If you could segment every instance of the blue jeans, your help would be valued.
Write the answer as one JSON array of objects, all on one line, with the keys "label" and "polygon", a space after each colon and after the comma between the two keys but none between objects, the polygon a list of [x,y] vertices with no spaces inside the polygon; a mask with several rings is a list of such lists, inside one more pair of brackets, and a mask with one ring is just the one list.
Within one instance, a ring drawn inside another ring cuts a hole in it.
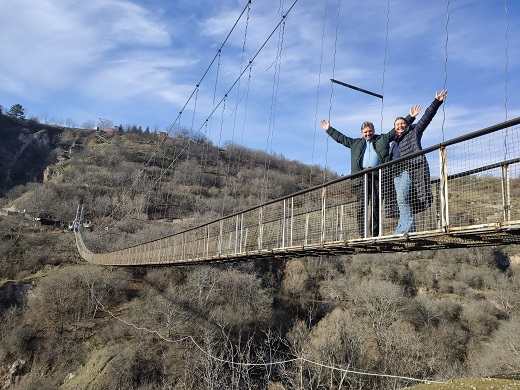
[{"label": "blue jeans", "polygon": [[405,170],[395,177],[394,178],[394,183],[396,194],[397,203],[399,211],[399,219],[397,227],[394,234],[401,234],[409,232],[415,232],[416,228],[412,211],[408,199],[411,187],[411,180],[408,171]]}]

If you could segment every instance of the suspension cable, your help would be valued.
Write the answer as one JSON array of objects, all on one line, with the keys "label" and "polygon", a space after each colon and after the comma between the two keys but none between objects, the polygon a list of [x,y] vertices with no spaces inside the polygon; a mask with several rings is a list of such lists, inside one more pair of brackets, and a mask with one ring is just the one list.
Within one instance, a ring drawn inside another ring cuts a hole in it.
[{"label": "suspension cable", "polygon": [[[199,205],[198,201],[202,193],[202,186],[205,168],[206,168],[207,156],[209,149],[209,143],[203,146],[203,153],[201,157],[200,168],[199,182],[199,186],[197,196],[194,197],[194,213],[197,213]],[[219,48],[218,57],[218,61],[216,71],[213,93],[212,104],[213,106],[215,103],[217,90],[220,71],[221,63],[221,52]],[[211,133],[212,125],[212,120],[210,120],[208,128],[206,121],[205,125],[206,133],[209,139]],[[219,145],[220,147],[220,140]]]},{"label": "suspension cable", "polygon": [[[217,166],[220,158],[220,154],[221,140],[223,129],[224,124],[224,120],[226,105],[226,95],[224,98],[224,102],[222,106],[222,111],[220,127],[219,138],[217,150],[217,154],[216,158]],[[221,217],[225,216],[224,215],[225,209],[225,202],[222,202],[221,211]],[[215,179],[215,188],[217,185],[217,176]]]},{"label": "suspension cable", "polygon": [[383,72],[382,77],[381,96],[382,94],[381,101],[381,121],[380,125],[381,133],[383,132],[384,106],[384,98],[385,94],[384,92],[386,67],[387,57],[388,38],[389,32],[389,26],[390,4],[390,0],[388,0],[387,5],[387,14],[386,27],[385,44],[384,53]]},{"label": "suspension cable", "polygon": [[[228,161],[226,174],[225,177],[225,187],[223,204],[227,203],[228,188],[230,180],[230,176],[232,161],[232,153],[236,127],[238,108],[241,101],[242,100],[240,96],[241,88],[241,80],[240,80],[237,87],[236,102],[234,109],[232,113],[233,117],[233,122],[230,146],[227,151],[227,157]],[[241,59],[240,66],[240,71],[241,73],[244,67],[246,45],[247,41],[247,37],[250,15],[249,16],[250,8],[248,10],[244,32],[244,37],[242,47]],[[233,198],[236,198],[236,186],[232,189]],[[248,82],[246,86],[248,92],[249,86],[250,76],[249,74]],[[238,159],[237,173],[240,168],[240,161]],[[242,138],[245,128],[245,123],[242,129]],[[244,113],[245,116],[247,109],[247,103]]]},{"label": "suspension cable", "polygon": [[[318,114],[320,91],[321,80],[323,60],[324,50],[325,31],[326,25],[326,21],[328,5],[328,0],[325,0],[325,4],[323,20],[322,35],[321,47],[320,58],[320,62],[318,78],[318,83],[316,99],[315,114],[315,119],[313,139],[312,148],[311,163],[311,167],[309,177],[309,187],[313,186],[312,185],[312,181],[314,161],[315,146],[316,138],[316,130],[318,127]],[[330,111],[329,114],[330,117]]]},{"label": "suspension cable", "polygon": [[[166,198],[166,203],[165,207],[169,212],[169,214],[172,214],[172,207],[174,195],[172,188],[172,184],[177,180],[177,172],[173,168],[173,166],[169,166],[165,168],[162,165],[162,169],[166,169],[166,170],[170,171],[170,187],[167,193]],[[167,143],[166,141],[167,135],[165,135],[164,140],[160,140],[164,145],[164,153],[166,158],[167,152]],[[176,156],[177,141],[173,145],[173,151],[167,153]],[[181,128],[180,124],[182,124],[179,117],[179,129]],[[171,217],[174,215],[164,215],[164,217]]]},{"label": "suspension cable", "polygon": [[[508,27],[507,18],[508,14],[507,5],[507,0],[504,0],[504,21],[505,29],[504,33],[505,35],[505,57],[504,78],[505,76],[504,91],[505,97],[504,101],[505,117],[506,122],[508,118],[508,111],[507,107],[508,99],[508,89],[507,91],[508,83]],[[505,131],[504,142],[504,161],[507,160],[508,150],[508,127]]]},{"label": "suspension cable", "polygon": [[[445,51],[444,74],[444,78],[443,89],[446,90],[447,78],[447,73],[448,53],[449,31],[449,8],[450,0],[447,0],[446,7],[446,20],[445,29],[446,33],[445,46]],[[443,117],[441,129],[442,135],[442,141],[445,142],[444,128],[446,117],[445,108],[446,104],[445,100],[442,106],[443,110]]]},{"label": "suspension cable", "polygon": [[282,28],[279,32],[279,38],[278,51],[274,61],[275,70],[273,76],[273,83],[271,101],[269,124],[267,138],[267,140],[264,163],[264,174],[260,198],[263,203],[267,198],[268,180],[268,176],[270,169],[270,158],[272,150],[272,143],[273,143],[277,101],[282,54],[285,29],[285,16],[283,13],[283,0],[281,0],[280,12],[282,12]]},{"label": "suspension cable", "polygon": [[[341,8],[341,0],[338,0],[337,14],[336,21],[335,41],[334,44],[333,64],[332,73],[332,79],[335,79],[335,68],[336,62],[337,46],[338,40],[339,20]],[[333,87],[333,83],[331,83],[331,89],[329,101],[329,108],[328,119],[330,122],[332,107]]]},{"label": "suspension cable", "polygon": [[[332,79],[335,79],[335,73],[336,59],[338,38],[339,22],[340,15],[341,11],[341,0],[338,0],[336,20],[336,26],[334,46],[333,62],[332,75]],[[331,83],[331,87],[329,101],[329,107],[328,120],[330,124],[332,108],[332,104],[334,87],[334,83]],[[325,168],[329,167],[328,166],[328,155],[329,137],[327,137],[326,140],[325,163]],[[326,177],[326,173],[327,169],[324,169],[323,178],[323,183],[325,183],[327,178]]]},{"label": "suspension cable", "polygon": [[[246,85],[245,98],[244,117],[243,119],[241,132],[240,145],[242,145],[247,121],[247,111],[249,99],[249,93],[251,81],[252,71],[252,65],[249,69],[249,71],[248,80]],[[240,149],[239,150],[237,158],[237,172],[240,169],[242,153]],[[233,193],[233,196],[236,197],[237,189],[237,185],[235,185]]]},{"label": "suspension cable", "polygon": [[508,26],[507,19],[508,13],[507,4],[507,0],[504,0],[504,15],[505,33],[504,31],[505,37],[505,66],[504,70],[505,82],[504,87],[505,99],[504,103],[505,113],[505,121],[507,121],[508,117],[508,111],[507,107],[508,99],[508,89],[507,91],[508,83]]}]

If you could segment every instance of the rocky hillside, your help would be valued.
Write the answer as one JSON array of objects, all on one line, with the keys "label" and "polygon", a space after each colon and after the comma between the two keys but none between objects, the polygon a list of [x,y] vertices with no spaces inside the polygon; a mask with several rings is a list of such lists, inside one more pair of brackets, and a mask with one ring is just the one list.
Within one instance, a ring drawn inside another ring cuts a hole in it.
[{"label": "rocky hillside", "polygon": [[[270,259],[233,264],[180,267],[107,268],[86,264],[77,256],[73,235],[65,225],[73,218],[78,202],[88,205],[88,217],[95,225],[108,218],[114,221],[134,210],[143,222],[115,225],[113,237],[102,245],[124,245],[124,238],[143,237],[150,232],[149,223],[168,217],[181,222],[196,214],[200,220],[213,218],[216,210],[226,213],[308,187],[333,173],[235,145],[215,146],[203,138],[190,137],[185,131],[172,135],[163,143],[158,135],[139,132],[102,132],[52,127],[0,117],[1,153],[0,279],[0,387],[7,389],[295,389],[397,389],[431,380],[485,388],[477,379],[453,380],[520,373],[520,250],[515,246],[389,254],[302,258],[286,260]],[[142,202],[143,185],[131,193],[123,209],[114,207],[142,167],[150,177],[164,166],[173,166],[168,184]],[[266,157],[270,163],[268,193],[262,187]],[[492,387],[519,385],[513,379],[504,384],[500,379]],[[163,231],[181,223],[162,223]],[[162,152],[149,159],[160,144]]]}]

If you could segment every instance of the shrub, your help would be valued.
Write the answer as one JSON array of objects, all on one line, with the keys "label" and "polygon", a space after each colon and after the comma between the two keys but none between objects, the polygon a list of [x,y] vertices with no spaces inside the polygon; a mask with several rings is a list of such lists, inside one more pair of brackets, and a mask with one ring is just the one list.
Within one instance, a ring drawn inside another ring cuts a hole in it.
[{"label": "shrub", "polygon": [[466,329],[477,336],[481,337],[484,336],[489,336],[499,325],[499,320],[505,318],[505,314],[488,301],[482,300],[471,302],[468,305],[464,306],[460,317],[461,325]]},{"label": "shrub", "polygon": [[518,330],[520,326],[520,317],[514,316],[508,321],[502,324],[498,330],[493,335],[490,341],[484,344],[483,348],[486,352],[482,355],[479,350],[469,362],[471,374],[482,376],[487,376],[516,373],[520,372],[520,334]]}]

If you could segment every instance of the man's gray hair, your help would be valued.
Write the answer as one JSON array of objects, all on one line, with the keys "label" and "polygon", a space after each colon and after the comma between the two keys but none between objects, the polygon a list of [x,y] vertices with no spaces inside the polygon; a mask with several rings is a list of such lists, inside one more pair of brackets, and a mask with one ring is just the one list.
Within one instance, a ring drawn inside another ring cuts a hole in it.
[{"label": "man's gray hair", "polygon": [[375,130],[374,126],[372,122],[364,121],[366,122],[363,122],[361,126],[361,130],[362,130],[366,127],[370,127],[374,132]]}]

